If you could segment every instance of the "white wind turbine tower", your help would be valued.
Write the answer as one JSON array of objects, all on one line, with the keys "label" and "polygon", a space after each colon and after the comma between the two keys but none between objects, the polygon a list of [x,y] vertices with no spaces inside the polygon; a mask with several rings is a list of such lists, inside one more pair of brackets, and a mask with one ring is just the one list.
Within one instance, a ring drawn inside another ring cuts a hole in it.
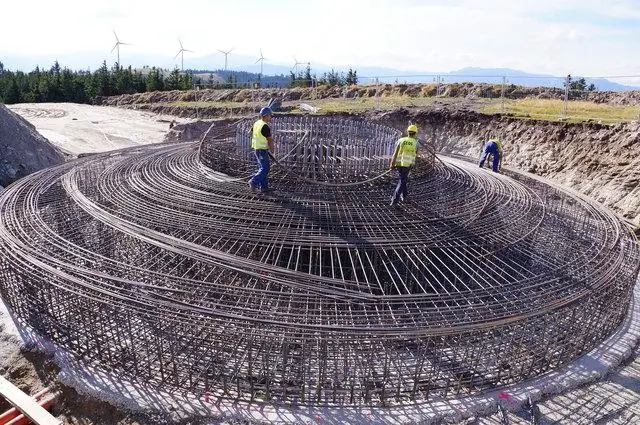
[{"label": "white wind turbine tower", "polygon": [[228,55],[234,48],[231,49],[227,51],[224,51],[219,49],[217,50],[225,55],[225,66],[224,70],[226,71],[227,70],[228,60]]},{"label": "white wind turbine tower", "polygon": [[116,42],[113,48],[112,49],[111,53],[113,53],[114,50],[117,50],[117,63],[119,67],[121,66],[120,61],[120,45],[130,45],[127,43],[121,42],[118,37],[114,30],[112,30],[116,39]]},{"label": "white wind turbine tower", "polygon": [[261,62],[260,63],[260,79],[262,78],[263,70],[263,63],[266,58],[264,58],[261,48],[260,51],[260,57],[255,63]]},{"label": "white wind turbine tower", "polygon": [[180,49],[174,58],[174,59],[181,55],[181,71],[184,72],[184,52],[191,52],[193,51],[184,48],[180,38],[178,38]]}]

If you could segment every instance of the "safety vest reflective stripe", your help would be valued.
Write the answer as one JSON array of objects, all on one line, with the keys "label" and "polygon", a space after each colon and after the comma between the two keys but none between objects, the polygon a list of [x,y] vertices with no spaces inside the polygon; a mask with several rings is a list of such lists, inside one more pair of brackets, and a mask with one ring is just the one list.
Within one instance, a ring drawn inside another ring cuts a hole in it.
[{"label": "safety vest reflective stripe", "polygon": [[417,141],[415,138],[407,137],[403,137],[398,141],[399,145],[398,155],[397,153],[395,165],[402,167],[406,167],[410,166],[414,164],[417,152]]},{"label": "safety vest reflective stripe", "polygon": [[258,119],[253,125],[252,134],[252,148],[257,150],[264,149],[268,149],[268,143],[267,138],[263,136],[261,132],[263,127],[266,123],[262,119]]}]

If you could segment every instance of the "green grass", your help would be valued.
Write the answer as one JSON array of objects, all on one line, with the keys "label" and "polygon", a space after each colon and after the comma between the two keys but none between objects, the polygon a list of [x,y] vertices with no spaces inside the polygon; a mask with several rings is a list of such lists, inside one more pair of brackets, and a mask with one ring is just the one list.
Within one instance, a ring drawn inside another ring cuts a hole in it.
[{"label": "green grass", "polygon": [[497,114],[502,112],[521,118],[555,121],[562,121],[578,123],[589,121],[605,124],[612,124],[637,120],[640,113],[640,108],[636,106],[603,104],[583,101],[567,101],[566,116],[564,101],[555,99],[520,99],[518,100],[505,100],[503,111],[501,102],[494,100],[479,107],[479,112],[487,114]]}]

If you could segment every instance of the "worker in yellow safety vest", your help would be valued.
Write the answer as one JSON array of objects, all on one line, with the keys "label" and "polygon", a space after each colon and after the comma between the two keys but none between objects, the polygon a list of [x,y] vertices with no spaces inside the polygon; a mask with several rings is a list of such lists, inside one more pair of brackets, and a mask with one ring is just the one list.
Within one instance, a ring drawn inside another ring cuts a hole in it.
[{"label": "worker in yellow safety vest", "polygon": [[417,126],[412,124],[407,127],[407,136],[401,138],[397,141],[394,153],[390,163],[390,169],[397,168],[399,175],[399,180],[395,190],[391,198],[391,206],[396,206],[399,201],[403,202],[407,200],[408,194],[407,185],[409,173],[416,160],[418,139],[417,141],[417,134],[418,130]]},{"label": "worker in yellow safety vest", "polygon": [[272,117],[272,112],[269,107],[265,107],[260,110],[260,118],[252,125],[252,147],[254,150],[258,166],[258,170],[249,181],[249,187],[255,191],[259,190],[262,193],[271,192],[274,190],[268,186],[268,174],[270,170],[270,156],[274,157],[275,153],[274,141],[273,141],[271,128],[268,125]]}]

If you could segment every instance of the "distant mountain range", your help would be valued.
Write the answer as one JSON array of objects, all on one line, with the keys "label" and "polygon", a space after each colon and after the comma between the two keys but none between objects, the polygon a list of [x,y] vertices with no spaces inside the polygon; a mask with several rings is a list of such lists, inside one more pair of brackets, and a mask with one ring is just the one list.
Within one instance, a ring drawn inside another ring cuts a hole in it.
[{"label": "distant mountain range", "polygon": [[[360,67],[354,65],[353,69],[357,72],[360,84],[383,83],[454,83],[469,82],[499,84],[504,83],[528,87],[563,87],[566,76],[557,76],[537,74],[506,68],[484,68],[470,67],[448,72],[437,72],[374,67]],[[217,53],[195,58],[185,56],[185,68],[196,70],[203,74],[213,73],[226,80],[226,73],[214,71],[224,69],[224,54]],[[260,71],[260,66],[254,57],[232,53],[228,55],[228,71],[244,73],[242,79],[248,82],[255,82]],[[289,65],[271,63],[266,58],[263,65],[263,85],[280,86],[287,85],[293,70],[293,59]],[[124,67],[130,64],[135,68],[146,66],[153,66],[168,69],[174,69],[180,65],[177,61],[161,55],[138,55],[128,58],[126,53],[121,55]],[[0,53],[0,62],[4,63],[5,69],[31,71],[37,64],[48,69],[56,59],[41,57],[10,57]],[[88,69],[93,70],[98,68],[104,59],[104,53],[94,53],[79,55],[66,55],[57,57],[60,66],[76,70],[87,69],[86,63],[95,64]],[[621,91],[640,90],[640,86],[625,85],[602,78],[585,78],[587,85],[594,84],[598,91]],[[333,70],[346,73],[349,68],[329,66],[325,64],[311,63],[311,74],[319,77]],[[297,72],[306,69],[307,63],[298,64]],[[112,58],[106,62],[110,66],[114,63]],[[571,75],[574,81],[581,76]]]}]

